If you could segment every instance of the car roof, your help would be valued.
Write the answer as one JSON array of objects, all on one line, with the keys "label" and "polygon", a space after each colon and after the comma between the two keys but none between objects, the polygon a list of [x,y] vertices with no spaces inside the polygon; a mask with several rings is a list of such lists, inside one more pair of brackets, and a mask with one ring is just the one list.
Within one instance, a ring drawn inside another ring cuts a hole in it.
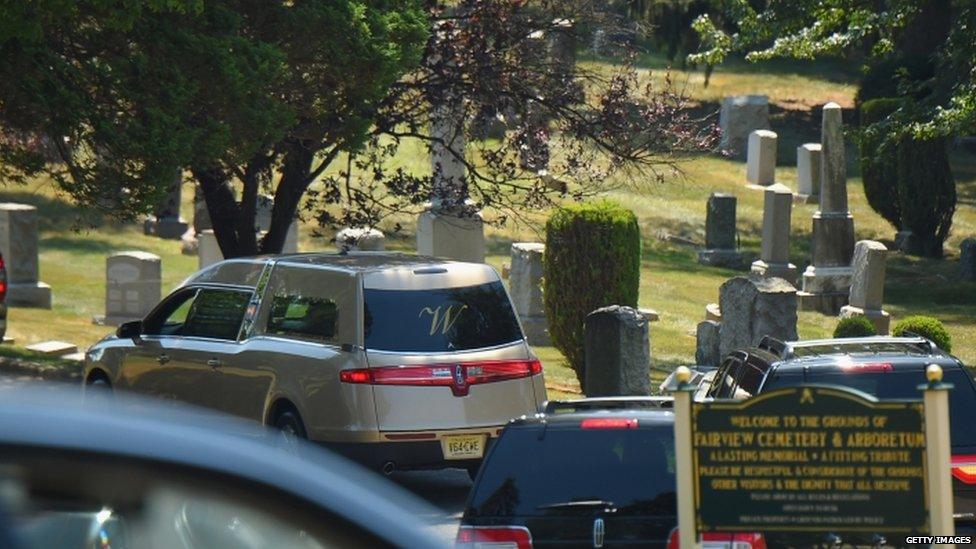
[{"label": "car roof", "polygon": [[637,419],[640,426],[672,426],[674,422],[674,413],[668,410],[662,410],[626,408],[627,409],[601,409],[548,414],[541,413],[530,416],[524,416],[512,420],[510,425],[515,426],[530,427],[537,426],[574,427],[578,428],[584,419],[601,418]]},{"label": "car roof", "polygon": [[777,362],[771,368],[780,373],[813,369],[822,370],[831,369],[839,371],[861,364],[875,364],[879,363],[890,364],[893,371],[921,371],[931,364],[938,364],[944,368],[961,367],[957,361],[951,357],[943,355],[901,355],[893,353],[880,353],[867,355],[822,355],[806,357],[799,357]]},{"label": "car roof", "polygon": [[421,267],[461,263],[447,259],[399,252],[379,252],[352,251],[344,253],[306,253],[271,256],[279,264],[298,264],[324,266],[359,272],[365,272],[383,270],[392,268]]},{"label": "car roof", "polygon": [[180,286],[202,283],[248,287],[252,288],[256,286],[259,278],[266,265],[270,263],[294,266],[310,266],[342,271],[358,274],[381,273],[393,271],[415,270],[442,267],[452,273],[461,272],[474,272],[483,273],[493,268],[485,264],[462,262],[441,258],[398,252],[371,252],[352,251],[331,253],[323,252],[257,256],[229,259],[215,263],[189,276]]},{"label": "car roof", "polygon": [[23,385],[13,385],[0,392],[0,446],[89,453],[173,465],[254,482],[298,498],[356,524],[395,545],[408,546],[444,546],[420,529],[418,516],[434,516],[432,509],[422,501],[371,472],[311,444],[301,444],[297,453],[290,453],[280,446],[281,434],[248,421],[168,403],[164,405],[142,398],[115,393],[109,403],[96,406],[84,401],[77,386],[38,389]]},{"label": "car roof", "polygon": [[825,339],[770,343],[766,338],[759,347],[746,350],[751,356],[764,360],[779,373],[814,368],[831,368],[839,370],[860,364],[883,363],[890,364],[893,370],[921,370],[933,363],[946,367],[958,366],[958,360],[939,349],[927,339],[920,337],[871,336],[871,337]]}]

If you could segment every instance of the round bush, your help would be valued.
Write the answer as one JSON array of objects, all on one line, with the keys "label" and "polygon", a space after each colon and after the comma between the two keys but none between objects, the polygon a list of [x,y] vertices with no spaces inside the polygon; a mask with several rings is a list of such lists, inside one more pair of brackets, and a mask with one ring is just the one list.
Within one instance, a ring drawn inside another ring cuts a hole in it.
[{"label": "round bush", "polygon": [[903,336],[908,334],[912,334],[924,337],[930,340],[934,343],[941,349],[947,352],[951,352],[951,337],[940,320],[927,316],[918,315],[905,318],[897,323],[891,333],[895,336]]},{"label": "round bush", "polygon": [[587,314],[598,308],[610,305],[637,306],[641,257],[640,232],[636,216],[630,211],[613,202],[605,201],[577,204],[559,208],[551,215],[546,224],[546,248],[543,260],[544,303],[552,342],[564,355],[582,385],[584,373],[584,320]]},{"label": "round bush", "polygon": [[864,337],[878,335],[874,326],[867,318],[861,316],[856,316],[841,319],[838,323],[833,334],[833,338],[843,338]]}]

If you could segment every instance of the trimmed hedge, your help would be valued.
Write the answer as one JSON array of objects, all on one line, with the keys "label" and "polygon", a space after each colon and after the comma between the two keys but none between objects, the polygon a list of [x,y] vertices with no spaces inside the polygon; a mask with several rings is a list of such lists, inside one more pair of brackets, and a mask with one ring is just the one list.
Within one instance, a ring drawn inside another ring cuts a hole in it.
[{"label": "trimmed hedge", "polygon": [[610,305],[637,306],[641,258],[640,231],[636,216],[630,211],[611,201],[604,200],[558,208],[546,222],[546,249],[543,260],[544,303],[552,342],[564,355],[582,385],[585,365],[584,350],[584,320],[587,314],[598,308]]},{"label": "trimmed hedge", "polygon": [[957,200],[955,184],[949,163],[947,144],[944,138],[936,137],[931,139],[906,139],[899,144],[897,159],[897,184],[903,227],[912,232],[911,244],[905,251],[911,254],[937,258],[943,257],[943,244],[949,234]]},{"label": "trimmed hedge", "polygon": [[919,315],[904,318],[897,323],[892,331],[893,336],[903,336],[908,332],[929,339],[941,349],[947,352],[951,352],[951,336],[945,328],[941,321],[933,317]]},{"label": "trimmed hedge", "polygon": [[901,107],[903,101],[899,98],[880,98],[867,101],[862,104],[860,112],[861,133],[858,142],[860,153],[860,165],[864,190],[868,202],[872,209],[894,226],[898,231],[902,229],[901,207],[898,194],[897,171],[898,152],[896,146],[882,147],[884,137],[877,127],[872,131],[868,130],[869,126],[881,122]]},{"label": "trimmed hedge", "polygon": [[838,323],[833,334],[833,338],[848,338],[873,336],[878,335],[874,326],[867,318],[861,316],[856,316],[841,319]]}]

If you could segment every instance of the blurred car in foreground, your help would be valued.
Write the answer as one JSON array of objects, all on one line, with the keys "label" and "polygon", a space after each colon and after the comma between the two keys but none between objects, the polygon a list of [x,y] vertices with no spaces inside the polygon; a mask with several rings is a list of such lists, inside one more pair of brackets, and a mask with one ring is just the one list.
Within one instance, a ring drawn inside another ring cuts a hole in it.
[{"label": "blurred car in foreground", "polygon": [[[516,549],[556,547],[618,547],[677,548],[676,494],[673,414],[662,407],[670,406],[670,398],[599,398],[547,403],[543,413],[510,422],[487,456],[471,490],[456,540],[458,548],[501,547]],[[766,547],[758,534],[705,534],[702,546],[711,549],[757,549]]]},{"label": "blurred car in foreground", "polygon": [[222,261],[191,276],[141,321],[123,324],[115,335],[98,342],[87,352],[85,381],[213,408],[285,430],[328,446],[368,466],[390,472],[396,469],[462,467],[475,472],[488,446],[510,418],[533,412],[546,399],[542,368],[526,342],[511,302],[497,273],[490,266],[398,253],[357,252],[298,254]]},{"label": "blurred car in foreground", "polygon": [[312,445],[248,422],[121,397],[84,403],[75,390],[18,388],[0,393],[0,546],[15,548],[198,548],[215,549],[361,547],[435,547],[442,545],[422,531],[419,516],[432,513],[426,505],[377,475]]}]

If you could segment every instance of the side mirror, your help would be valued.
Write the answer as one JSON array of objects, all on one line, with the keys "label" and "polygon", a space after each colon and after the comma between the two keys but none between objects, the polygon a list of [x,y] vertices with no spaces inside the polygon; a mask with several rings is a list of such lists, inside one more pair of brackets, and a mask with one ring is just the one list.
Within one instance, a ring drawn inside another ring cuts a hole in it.
[{"label": "side mirror", "polygon": [[141,320],[137,320],[124,323],[119,326],[116,332],[117,337],[121,339],[134,339],[140,336],[143,331],[143,324]]}]

